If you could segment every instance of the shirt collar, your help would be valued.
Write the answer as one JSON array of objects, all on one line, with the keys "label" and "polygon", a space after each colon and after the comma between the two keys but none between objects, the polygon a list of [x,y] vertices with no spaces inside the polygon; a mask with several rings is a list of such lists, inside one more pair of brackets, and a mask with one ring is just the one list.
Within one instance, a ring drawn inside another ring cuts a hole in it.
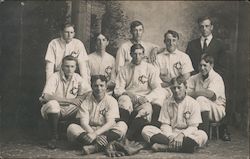
[{"label": "shirt collar", "polygon": [[173,96],[171,97],[169,101],[169,105],[173,106],[177,106],[181,104],[181,102],[182,104],[185,99],[186,99],[187,95],[186,95],[182,101],[178,104],[175,100]]},{"label": "shirt collar", "polygon": [[165,48],[163,52],[164,56],[165,55],[175,54],[179,52],[180,51],[176,48],[177,49],[173,52],[172,53],[168,52],[166,48]]},{"label": "shirt collar", "polygon": [[211,33],[208,37],[204,37],[202,35],[201,40],[203,43],[205,39],[206,38],[207,39],[207,43],[208,43],[212,40],[213,36]]}]

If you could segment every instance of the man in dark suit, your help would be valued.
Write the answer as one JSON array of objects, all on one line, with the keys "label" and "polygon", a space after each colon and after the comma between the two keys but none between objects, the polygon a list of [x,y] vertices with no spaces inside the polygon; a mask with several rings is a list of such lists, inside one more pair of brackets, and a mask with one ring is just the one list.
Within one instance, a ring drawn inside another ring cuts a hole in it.
[{"label": "man in dark suit", "polygon": [[206,16],[198,19],[199,28],[201,33],[201,37],[193,40],[189,42],[187,48],[186,52],[190,57],[196,74],[197,72],[198,74],[199,68],[198,68],[201,55],[205,53],[211,55],[215,60],[215,70],[221,74],[224,74],[225,70],[225,66],[223,61],[225,61],[224,57],[225,55],[225,46],[222,41],[214,37],[213,37],[212,33],[213,29],[213,23],[211,19],[211,18]]},{"label": "man in dark suit", "polygon": [[[212,33],[213,29],[213,22],[211,18],[212,17],[205,16],[198,19],[198,23],[201,34],[201,37],[193,40],[189,42],[187,48],[186,52],[189,56],[191,59],[194,68],[194,72],[192,74],[198,73],[199,69],[199,64],[202,54],[206,54],[211,55],[214,59],[214,70],[220,74],[225,80],[227,72],[227,62],[225,57],[227,56],[226,53],[226,48],[223,42],[220,40],[214,37]],[[231,140],[227,127],[227,120],[228,119],[224,118],[221,123],[222,123],[220,128],[221,130],[220,132],[222,140],[226,141],[230,141]],[[203,114],[201,118],[204,118]],[[202,119],[205,120],[207,119]]]}]

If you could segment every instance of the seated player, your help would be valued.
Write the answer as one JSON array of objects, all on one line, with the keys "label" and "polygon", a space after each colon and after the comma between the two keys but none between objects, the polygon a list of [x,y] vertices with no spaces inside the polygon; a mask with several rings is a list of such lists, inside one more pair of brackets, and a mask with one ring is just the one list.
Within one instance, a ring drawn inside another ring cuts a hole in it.
[{"label": "seated player", "polygon": [[179,83],[178,79],[173,79],[171,85],[171,90],[173,94],[171,98],[166,100],[162,108],[160,113],[159,120],[161,123],[160,129],[154,126],[149,125],[144,127],[142,131],[142,135],[146,141],[152,144],[152,149],[157,152],[160,151],[164,152],[169,151],[178,152],[193,153],[197,147],[200,147],[206,144],[207,138],[207,134],[203,131],[197,129],[198,125],[202,122],[201,117],[199,105],[197,101],[189,96],[186,95],[186,81]]},{"label": "seated player", "polygon": [[122,121],[116,123],[115,119],[119,118],[119,110],[117,101],[111,96],[107,95],[106,91],[107,87],[107,78],[103,75],[92,75],[91,78],[91,85],[93,92],[89,93],[86,98],[82,103],[77,116],[80,120],[81,125],[72,124],[67,128],[67,132],[68,140],[72,142],[76,142],[80,143],[83,147],[83,154],[87,155],[88,154],[97,153],[95,152],[103,151],[109,142],[120,139],[124,136],[127,130],[127,125]]},{"label": "seated player", "polygon": [[215,72],[213,68],[214,64],[214,60],[212,56],[207,54],[203,54],[201,58],[200,65],[200,69],[199,73],[195,75],[190,77],[188,81],[188,88],[189,86],[188,94],[192,97],[196,99],[200,106],[200,108],[203,120],[203,124],[199,126],[208,134],[209,125],[209,121],[216,122],[217,122],[221,121],[224,116],[226,115],[225,110],[226,103],[225,92],[225,88],[223,80],[221,76],[216,72]]},{"label": "seated player", "polygon": [[75,119],[76,112],[80,106],[83,99],[83,94],[91,90],[91,89],[87,81],[84,81],[79,74],[75,73],[76,68],[77,64],[77,59],[70,55],[63,57],[61,71],[55,73],[50,76],[47,81],[45,87],[43,91],[42,97],[40,97],[40,100],[43,104],[41,111],[42,117],[48,121],[50,128],[50,133],[51,139],[48,144],[48,147],[52,149],[56,148],[56,144],[58,137],[58,122],[60,118],[65,120],[70,119]]},{"label": "seated player", "polygon": [[[126,136],[128,140],[144,141],[141,135],[141,131],[144,126],[149,123],[158,124],[157,120],[158,118],[161,107],[160,98],[163,98],[162,93],[162,89],[160,83],[161,81],[157,72],[154,66],[148,63],[143,60],[144,56],[144,47],[140,44],[134,44],[130,50],[132,59],[130,63],[126,65],[120,70],[116,80],[116,86],[114,92],[118,99],[119,108],[120,112],[121,120],[126,122],[129,128]],[[143,147],[138,147],[139,149]]]}]

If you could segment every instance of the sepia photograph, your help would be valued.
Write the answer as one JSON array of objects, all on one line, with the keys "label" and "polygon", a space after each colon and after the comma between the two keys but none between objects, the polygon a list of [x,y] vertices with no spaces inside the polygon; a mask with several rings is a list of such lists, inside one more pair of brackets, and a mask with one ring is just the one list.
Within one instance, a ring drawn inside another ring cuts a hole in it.
[{"label": "sepia photograph", "polygon": [[0,0],[0,159],[31,158],[52,159],[105,158],[178,159],[249,159],[250,116],[249,112],[250,86],[249,64],[250,58],[250,1],[188,1],[95,0]]}]

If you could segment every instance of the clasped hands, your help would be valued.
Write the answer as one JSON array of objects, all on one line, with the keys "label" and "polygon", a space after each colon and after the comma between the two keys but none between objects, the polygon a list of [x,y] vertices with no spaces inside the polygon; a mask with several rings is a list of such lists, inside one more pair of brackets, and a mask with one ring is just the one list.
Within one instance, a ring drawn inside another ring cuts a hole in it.
[{"label": "clasped hands", "polygon": [[182,147],[184,135],[182,132],[180,133],[176,136],[171,135],[170,137],[169,135],[169,149],[173,151],[173,150],[177,151],[181,151],[180,150]]}]

